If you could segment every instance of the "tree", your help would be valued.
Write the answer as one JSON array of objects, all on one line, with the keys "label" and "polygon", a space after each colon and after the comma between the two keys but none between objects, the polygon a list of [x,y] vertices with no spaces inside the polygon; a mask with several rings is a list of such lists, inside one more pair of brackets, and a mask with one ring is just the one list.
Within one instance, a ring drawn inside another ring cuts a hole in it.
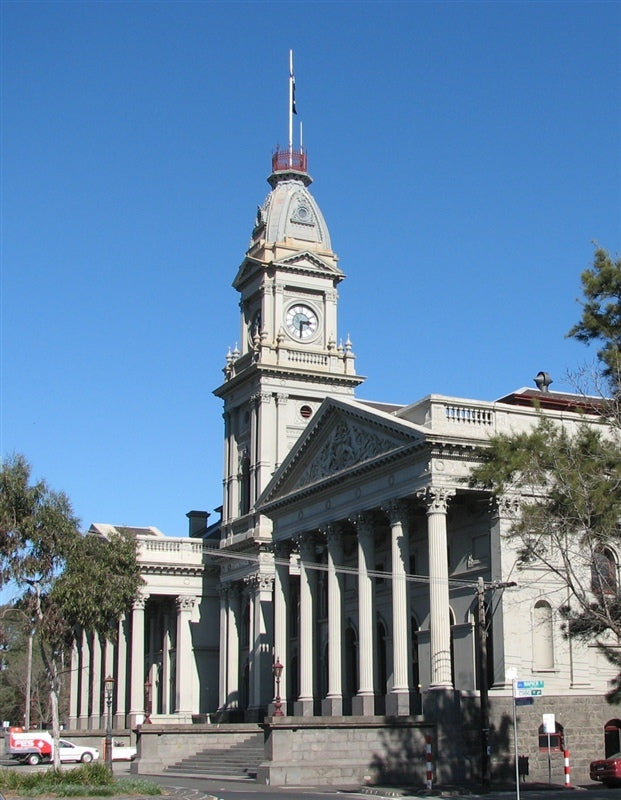
[{"label": "tree", "polygon": [[81,535],[69,499],[64,493],[52,491],[44,481],[31,483],[31,469],[24,456],[16,455],[7,460],[0,470],[0,582],[13,581],[19,594],[16,605],[33,620],[48,686],[55,751],[54,766],[58,769],[59,711],[59,697],[66,671],[66,657],[79,629],[92,630],[109,640],[114,638],[120,616],[130,609],[141,581],[134,540],[128,532],[108,538]]},{"label": "tree", "polygon": [[[537,426],[531,432],[493,436],[487,446],[478,450],[479,465],[471,471],[469,485],[489,489],[494,496],[519,498],[519,503],[507,506],[514,509],[508,537],[516,548],[518,560],[523,564],[542,567],[556,575],[564,589],[565,599],[559,606],[566,635],[590,642],[594,641],[620,674],[608,697],[611,702],[621,702],[621,661],[618,646],[621,641],[621,593],[617,582],[614,552],[621,547],[621,426],[616,399],[585,399],[584,407],[588,412],[573,428],[557,425],[542,414]],[[581,274],[585,298],[582,320],[567,334],[585,342],[599,340],[600,375],[608,382],[615,396],[620,385],[619,357],[621,352],[621,259],[613,260],[604,250],[595,251],[594,266]]]},{"label": "tree", "polygon": [[610,382],[613,396],[618,395],[621,388],[621,258],[614,258],[604,249],[596,248],[593,266],[583,271],[581,276],[585,300],[583,304],[583,312],[581,320],[571,329],[567,335],[587,344],[597,341],[602,343],[597,355],[603,366],[603,373]]}]

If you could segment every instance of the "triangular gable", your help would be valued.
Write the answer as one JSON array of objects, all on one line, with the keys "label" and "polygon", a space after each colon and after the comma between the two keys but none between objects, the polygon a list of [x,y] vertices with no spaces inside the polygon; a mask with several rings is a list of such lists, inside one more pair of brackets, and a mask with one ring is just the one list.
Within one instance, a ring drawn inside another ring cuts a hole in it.
[{"label": "triangular gable", "polygon": [[343,276],[342,271],[336,267],[335,263],[331,263],[325,260],[312,251],[301,251],[293,254],[282,259],[272,262],[273,266],[283,269],[292,270],[308,270],[326,272]]},{"label": "triangular gable", "polygon": [[338,276],[340,280],[345,277],[344,273],[333,263],[323,259],[312,251],[299,251],[283,259],[267,262],[248,256],[244,260],[240,266],[232,284],[234,288],[238,288],[255,273],[268,267],[274,267],[284,271],[299,272],[327,273],[333,276]]},{"label": "triangular gable", "polygon": [[258,502],[259,507],[269,505],[285,496],[295,494],[310,486],[333,480],[338,476],[344,477],[352,472],[414,449],[425,441],[425,433],[421,427],[352,401],[328,397],[322,404],[313,421],[302,434],[269,483]]}]

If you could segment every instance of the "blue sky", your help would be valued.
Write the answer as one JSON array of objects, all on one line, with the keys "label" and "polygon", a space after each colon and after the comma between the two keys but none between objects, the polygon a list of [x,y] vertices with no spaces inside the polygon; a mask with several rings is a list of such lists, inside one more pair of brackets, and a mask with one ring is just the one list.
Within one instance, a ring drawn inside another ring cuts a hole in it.
[{"label": "blue sky", "polygon": [[299,119],[303,121],[314,195],[323,211],[346,279],[340,290],[340,337],[352,336],[359,374],[369,376],[358,397],[407,403],[433,392],[490,400],[528,384],[539,370],[551,372],[556,390],[572,389],[565,375],[594,357],[594,351],[564,337],[579,316],[580,272],[592,262],[593,239],[616,254],[621,248],[621,4],[617,2],[509,2],[97,2],[4,2],[2,6],[2,202],[1,453],[23,452],[37,476],[69,494],[85,528],[93,521],[157,526],[169,535],[186,535],[188,509],[212,510],[221,503],[222,409],[212,390],[221,383],[226,351],[239,337],[239,310],[232,282],[247,246],[257,206],[265,199],[272,149],[287,140],[288,50],[294,49]]}]

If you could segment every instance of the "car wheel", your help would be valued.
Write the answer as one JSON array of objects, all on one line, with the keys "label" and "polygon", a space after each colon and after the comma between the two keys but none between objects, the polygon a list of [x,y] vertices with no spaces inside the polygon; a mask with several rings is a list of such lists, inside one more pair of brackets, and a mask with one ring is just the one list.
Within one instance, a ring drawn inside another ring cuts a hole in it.
[{"label": "car wheel", "polygon": [[33,753],[28,756],[27,760],[26,760],[29,765],[34,766],[38,765],[41,761],[41,758],[39,754]]},{"label": "car wheel", "polygon": [[87,752],[82,755],[81,761],[84,763],[89,763],[93,760],[93,756],[92,754]]}]

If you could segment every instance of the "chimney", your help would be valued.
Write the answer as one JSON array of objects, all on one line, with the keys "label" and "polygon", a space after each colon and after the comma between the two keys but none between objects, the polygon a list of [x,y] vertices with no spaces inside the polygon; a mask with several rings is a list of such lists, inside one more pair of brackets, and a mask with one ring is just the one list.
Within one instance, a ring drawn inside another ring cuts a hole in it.
[{"label": "chimney", "polygon": [[189,520],[189,536],[193,538],[199,538],[203,536],[207,529],[207,524],[210,513],[203,511],[192,510],[192,511],[187,512],[186,516]]}]

